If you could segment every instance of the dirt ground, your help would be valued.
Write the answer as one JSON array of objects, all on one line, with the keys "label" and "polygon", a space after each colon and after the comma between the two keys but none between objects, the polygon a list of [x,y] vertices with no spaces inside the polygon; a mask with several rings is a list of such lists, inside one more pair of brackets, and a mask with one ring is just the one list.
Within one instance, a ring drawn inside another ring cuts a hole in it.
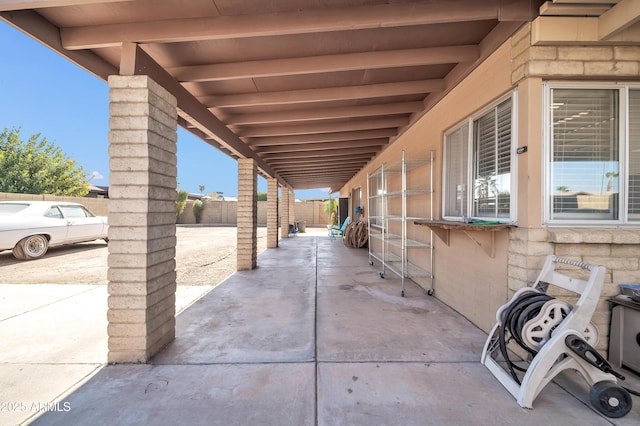
[{"label": "dirt ground", "polygon": [[[0,252],[0,284],[107,284],[107,264],[108,250],[105,241],[97,240],[94,242],[51,248],[43,258],[30,261],[20,261],[14,258],[10,251]],[[236,271],[236,245],[237,227],[181,226],[177,226],[177,237],[176,258],[177,285],[213,285],[217,284]],[[257,232],[258,238],[258,254],[266,249],[266,227],[259,227]]]}]

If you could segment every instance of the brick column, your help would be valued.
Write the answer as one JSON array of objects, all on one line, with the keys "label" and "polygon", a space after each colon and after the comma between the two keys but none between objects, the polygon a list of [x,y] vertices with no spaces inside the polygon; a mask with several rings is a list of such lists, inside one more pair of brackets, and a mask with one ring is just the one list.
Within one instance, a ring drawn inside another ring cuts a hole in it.
[{"label": "brick column", "polygon": [[254,269],[257,265],[257,166],[255,160],[251,159],[238,159],[238,192],[237,215],[237,270],[247,270]]},{"label": "brick column", "polygon": [[278,248],[278,184],[277,179],[271,177],[268,181],[267,204],[267,248]]},{"label": "brick column", "polygon": [[289,191],[287,187],[282,187],[281,193],[280,204],[280,238],[288,238],[289,222],[289,209],[290,205],[289,198]]},{"label": "brick column", "polygon": [[177,165],[177,120],[176,99],[163,88],[146,76],[110,76],[108,80],[110,91],[109,151],[110,159],[108,289],[108,363],[134,363],[145,362],[175,338],[175,308],[176,274],[175,252],[176,240],[175,213]]},{"label": "brick column", "polygon": [[295,194],[293,190],[291,190],[289,194],[289,222],[290,224],[294,224],[296,216],[295,213]]}]

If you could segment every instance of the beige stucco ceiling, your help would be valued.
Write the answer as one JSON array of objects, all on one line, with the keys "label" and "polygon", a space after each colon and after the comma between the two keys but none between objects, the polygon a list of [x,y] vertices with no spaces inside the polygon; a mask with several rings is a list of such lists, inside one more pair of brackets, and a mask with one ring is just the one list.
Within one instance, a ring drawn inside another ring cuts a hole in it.
[{"label": "beige stucco ceiling", "polygon": [[601,16],[616,8],[631,8],[632,19],[616,20],[625,28],[637,22],[636,0],[607,1],[453,0],[404,1],[374,0],[107,0],[0,0],[0,17],[104,80],[111,74],[132,74],[146,70],[178,98],[179,124],[234,158],[256,158],[262,175],[276,177],[294,189],[328,187],[338,189],[392,142],[523,24],[540,16]]}]

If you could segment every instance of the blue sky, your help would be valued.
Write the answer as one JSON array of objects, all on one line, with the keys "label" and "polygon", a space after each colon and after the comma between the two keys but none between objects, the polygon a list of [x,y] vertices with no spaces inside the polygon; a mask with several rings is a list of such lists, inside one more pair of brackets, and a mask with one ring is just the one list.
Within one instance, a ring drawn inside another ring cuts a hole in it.
[{"label": "blue sky", "polygon": [[[2,64],[0,68],[0,130],[7,128],[20,128],[21,139],[26,142],[32,134],[40,133],[83,167],[88,176],[92,174],[96,176],[91,182],[97,185],[108,185],[109,169],[108,144],[108,87],[106,83],[83,70],[0,20],[0,56]],[[221,191],[227,196],[235,197],[237,193],[237,162],[179,127],[178,136],[178,180],[180,188],[197,193],[200,185],[204,185],[206,193]],[[324,190],[300,190],[295,192],[298,199],[319,198],[328,196]],[[258,191],[266,191],[266,181],[259,176]]]}]

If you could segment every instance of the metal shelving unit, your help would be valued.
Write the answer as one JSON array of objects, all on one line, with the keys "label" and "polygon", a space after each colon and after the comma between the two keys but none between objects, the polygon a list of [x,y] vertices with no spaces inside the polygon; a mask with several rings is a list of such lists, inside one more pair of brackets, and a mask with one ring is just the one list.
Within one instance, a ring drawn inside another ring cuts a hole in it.
[{"label": "metal shelving unit", "polygon": [[[401,294],[404,298],[405,278],[426,278],[429,283],[428,294],[433,295],[433,232],[429,230],[428,237],[422,240],[410,238],[408,230],[413,230],[413,220],[433,220],[433,167],[434,155],[432,150],[428,159],[406,159],[403,150],[401,161],[390,164],[384,164],[374,172],[367,175],[369,242],[369,263],[374,266],[374,260],[381,264],[382,270],[378,273],[382,279],[388,270],[402,278]],[[407,205],[410,200],[414,202],[414,197],[424,208],[428,202],[429,217],[412,215]],[[422,250],[426,255],[426,268],[421,267],[410,261],[410,253],[414,250]],[[409,177],[413,177],[412,181],[423,183],[409,189],[407,183]],[[425,180],[423,173],[428,167],[428,172]],[[418,173],[417,179],[413,174]]]}]

